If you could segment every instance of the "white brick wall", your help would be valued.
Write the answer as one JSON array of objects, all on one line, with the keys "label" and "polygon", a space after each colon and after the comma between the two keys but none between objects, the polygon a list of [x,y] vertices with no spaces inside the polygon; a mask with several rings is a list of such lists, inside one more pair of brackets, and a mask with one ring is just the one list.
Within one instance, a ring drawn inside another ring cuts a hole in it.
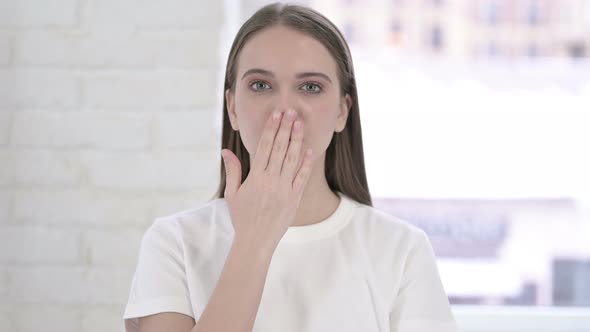
[{"label": "white brick wall", "polygon": [[[216,35],[204,30],[195,30],[146,28],[145,30],[126,33],[100,34],[90,33],[86,30],[70,31],[66,32],[62,30],[35,31],[25,31],[21,33],[15,43],[14,51],[19,63],[30,65],[57,66],[69,66],[73,65],[87,67],[123,67],[144,68],[148,66],[167,67],[182,67],[191,68],[217,64],[218,42]],[[0,61],[4,57],[0,55]]]},{"label": "white brick wall", "polygon": [[5,65],[9,64],[11,56],[11,44],[12,38],[11,34],[0,31],[0,65]]},{"label": "white brick wall", "polygon": [[12,145],[24,148],[29,147],[62,148],[85,148],[110,150],[125,149],[147,149],[153,144],[151,134],[152,120],[151,116],[143,114],[123,114],[119,113],[103,114],[96,112],[28,112],[24,111],[14,114],[10,138]]},{"label": "white brick wall", "polygon": [[208,200],[215,191],[218,179],[222,85],[219,74],[223,66],[220,53],[227,44],[221,37],[229,34],[224,19],[229,1],[161,0],[0,0],[0,331],[123,331],[122,315],[143,234],[155,218],[185,209]]},{"label": "white brick wall", "polygon": [[0,146],[4,146],[7,145],[9,138],[9,129],[11,125],[12,119],[12,114],[11,114],[7,112],[0,112]]},{"label": "white brick wall", "polygon": [[[72,332],[81,330],[81,314],[77,306],[71,305],[48,306],[44,305],[20,304],[13,304],[9,306],[0,307],[0,328],[4,331],[61,331]],[[116,331],[121,329],[118,327],[109,331]]]},{"label": "white brick wall", "polygon": [[81,238],[80,231],[72,229],[59,229],[49,226],[3,226],[0,235],[0,263],[17,264],[76,264],[82,261],[81,256],[83,253],[79,250]]},{"label": "white brick wall", "polygon": [[7,27],[25,28],[34,27],[74,27],[78,20],[77,13],[80,5],[79,0],[55,0],[50,2],[34,0],[22,0],[14,1],[4,0],[0,2],[0,27]]},{"label": "white brick wall", "polygon": [[80,95],[81,89],[79,80],[73,70],[69,71],[61,69],[33,68],[14,64],[10,64],[0,68],[0,109],[7,110],[37,109],[41,108],[67,110],[72,110],[78,108],[80,104]]},{"label": "white brick wall", "polygon": [[12,218],[12,204],[13,202],[12,197],[12,193],[5,189],[1,189],[3,190],[0,190],[0,226],[7,223],[8,220]]},{"label": "white brick wall", "polygon": [[0,171],[0,184],[25,187],[75,187],[80,182],[82,171],[80,163],[76,161],[76,156],[70,153],[59,151],[52,151],[49,149],[27,149],[14,147],[10,147],[5,150],[0,150],[0,160],[2,164]]},{"label": "white brick wall", "polygon": [[210,107],[217,99],[215,93],[220,88],[207,78],[215,77],[216,70],[189,70],[185,69],[165,70],[158,69],[128,70],[105,70],[98,73],[92,73],[84,74],[82,80],[83,84],[82,93],[84,108],[106,109],[154,110],[161,110],[165,108],[171,110],[180,109],[185,110],[189,109],[193,110]]},{"label": "white brick wall", "polygon": [[140,227],[152,223],[147,220],[154,216],[153,207],[154,201],[164,200],[169,196],[155,193],[124,193],[100,190],[90,188],[86,189],[31,189],[27,190],[23,189],[15,190],[12,205],[12,222],[20,224],[44,224],[60,226],[103,227],[116,227],[123,225]]}]

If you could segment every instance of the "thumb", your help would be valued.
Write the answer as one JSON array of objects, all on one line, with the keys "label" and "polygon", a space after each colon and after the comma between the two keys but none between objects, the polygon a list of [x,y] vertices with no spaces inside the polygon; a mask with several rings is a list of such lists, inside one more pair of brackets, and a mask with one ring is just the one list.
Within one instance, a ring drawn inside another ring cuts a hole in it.
[{"label": "thumb", "polygon": [[222,149],[221,153],[224,161],[224,165],[226,177],[226,182],[224,194],[225,198],[231,198],[237,191],[240,186],[241,182],[242,172],[241,167],[241,163],[237,157],[231,150],[227,149]]}]

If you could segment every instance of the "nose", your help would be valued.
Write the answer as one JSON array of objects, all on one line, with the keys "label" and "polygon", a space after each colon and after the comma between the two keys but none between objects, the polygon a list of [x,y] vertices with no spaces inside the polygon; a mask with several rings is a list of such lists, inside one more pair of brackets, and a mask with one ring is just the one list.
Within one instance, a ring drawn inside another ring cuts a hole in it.
[{"label": "nose", "polygon": [[284,92],[279,95],[276,105],[276,109],[281,112],[286,112],[291,109],[294,110],[297,114],[298,117],[299,113],[300,106],[296,96],[292,93],[286,92]]}]

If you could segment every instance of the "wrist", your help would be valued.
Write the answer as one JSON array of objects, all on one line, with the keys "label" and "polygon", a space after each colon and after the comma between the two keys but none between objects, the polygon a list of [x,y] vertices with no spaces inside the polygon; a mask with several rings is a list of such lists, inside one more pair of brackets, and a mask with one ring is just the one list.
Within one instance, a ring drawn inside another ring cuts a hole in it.
[{"label": "wrist", "polygon": [[241,255],[245,255],[252,256],[256,259],[265,261],[271,259],[278,244],[278,242],[270,239],[263,239],[252,237],[244,236],[240,236],[236,234],[234,237],[232,244],[232,249],[239,253]]}]

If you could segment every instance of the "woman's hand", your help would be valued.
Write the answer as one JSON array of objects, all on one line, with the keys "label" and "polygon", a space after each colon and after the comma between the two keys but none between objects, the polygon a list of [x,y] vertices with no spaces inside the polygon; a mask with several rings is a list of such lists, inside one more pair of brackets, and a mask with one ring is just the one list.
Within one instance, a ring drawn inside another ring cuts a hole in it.
[{"label": "woman's hand", "polygon": [[273,250],[294,220],[304,189],[309,179],[313,161],[311,149],[302,154],[303,136],[303,121],[296,119],[296,112],[292,110],[284,114],[275,112],[268,119],[258,145],[250,171],[245,181],[241,185],[242,171],[240,161],[234,153],[227,149],[222,150],[226,174],[226,183],[224,195],[228,205],[235,233],[234,238],[251,241]]}]

